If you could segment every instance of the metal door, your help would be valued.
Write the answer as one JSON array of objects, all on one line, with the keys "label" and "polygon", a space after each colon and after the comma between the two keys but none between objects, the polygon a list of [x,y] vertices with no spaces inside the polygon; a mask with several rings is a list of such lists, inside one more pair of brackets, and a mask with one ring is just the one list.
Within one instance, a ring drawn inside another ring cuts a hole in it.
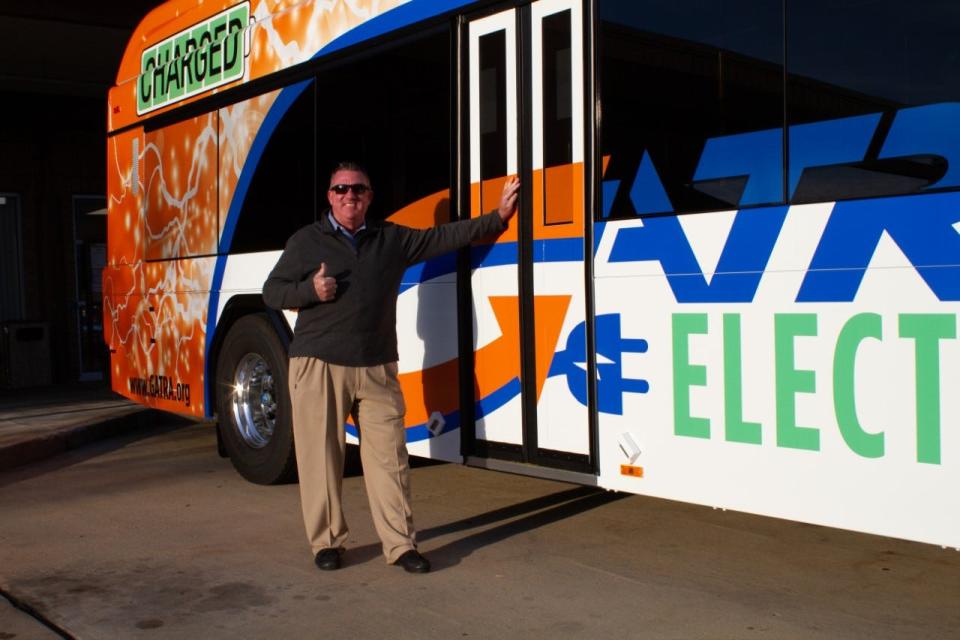
[{"label": "metal door", "polygon": [[593,469],[588,393],[587,308],[585,265],[585,165],[583,3],[578,0],[543,0],[467,21],[464,31],[465,78],[461,104],[464,188],[472,217],[496,208],[507,177],[518,174],[522,183],[519,212],[507,231],[493,242],[478,243],[471,249],[470,307],[466,330],[472,335],[472,396],[474,411],[472,427],[465,430],[465,454],[586,472]]}]

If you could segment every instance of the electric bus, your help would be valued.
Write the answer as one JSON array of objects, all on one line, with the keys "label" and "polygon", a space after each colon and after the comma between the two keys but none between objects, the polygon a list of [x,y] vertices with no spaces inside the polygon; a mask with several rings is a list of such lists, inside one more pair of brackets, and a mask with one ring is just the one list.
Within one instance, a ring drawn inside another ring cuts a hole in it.
[{"label": "electric bus", "polygon": [[[519,212],[501,236],[409,268],[398,291],[397,321],[408,449],[415,456],[960,548],[960,344],[960,55],[960,6],[949,0],[715,0],[446,0],[169,0],[145,16],[128,43],[108,99],[108,264],[103,274],[104,322],[114,390],[150,407],[216,420],[218,443],[244,478],[267,485],[295,477],[286,358],[296,314],[266,308],[260,290],[290,234],[324,214],[328,172],[341,159],[368,166],[375,194],[370,217],[422,228],[491,211],[510,175],[522,181]],[[357,442],[357,425],[347,423],[348,442]]]}]

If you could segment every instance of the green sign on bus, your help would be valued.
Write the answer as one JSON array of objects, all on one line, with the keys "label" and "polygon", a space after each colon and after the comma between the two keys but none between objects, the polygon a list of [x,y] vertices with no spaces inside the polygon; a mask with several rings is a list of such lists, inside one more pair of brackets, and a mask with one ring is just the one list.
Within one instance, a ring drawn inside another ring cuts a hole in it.
[{"label": "green sign on bus", "polygon": [[244,38],[250,15],[249,2],[245,1],[214,16],[179,32],[144,51],[141,57],[141,69],[137,86],[137,114],[141,115],[243,77],[248,53]]}]

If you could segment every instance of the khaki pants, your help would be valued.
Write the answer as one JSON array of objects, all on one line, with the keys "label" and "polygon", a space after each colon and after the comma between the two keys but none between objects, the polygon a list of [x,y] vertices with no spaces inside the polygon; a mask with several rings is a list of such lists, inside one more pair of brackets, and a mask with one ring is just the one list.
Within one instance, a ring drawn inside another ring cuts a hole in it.
[{"label": "khaki pants", "polygon": [[314,554],[325,548],[342,548],[347,541],[348,529],[342,510],[342,485],[345,445],[344,422],[353,411],[359,424],[361,457],[371,513],[387,562],[392,563],[407,550],[416,548],[410,498],[408,457],[406,449],[404,424],[405,406],[397,375],[397,363],[367,367],[336,366],[313,357],[293,357],[289,365],[289,383],[293,412],[293,423],[303,515],[308,539]]}]

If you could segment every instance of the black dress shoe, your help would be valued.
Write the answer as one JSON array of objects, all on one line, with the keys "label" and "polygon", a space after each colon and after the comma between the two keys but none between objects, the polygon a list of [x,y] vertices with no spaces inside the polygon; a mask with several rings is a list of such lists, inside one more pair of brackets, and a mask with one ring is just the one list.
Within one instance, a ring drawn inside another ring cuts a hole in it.
[{"label": "black dress shoe", "polygon": [[318,552],[315,557],[315,564],[320,569],[330,571],[339,569],[341,566],[341,550],[334,548],[326,548]]},{"label": "black dress shoe", "polygon": [[406,571],[412,573],[426,573],[430,571],[431,565],[427,559],[415,550],[411,549],[402,554],[393,564],[401,567]]}]

